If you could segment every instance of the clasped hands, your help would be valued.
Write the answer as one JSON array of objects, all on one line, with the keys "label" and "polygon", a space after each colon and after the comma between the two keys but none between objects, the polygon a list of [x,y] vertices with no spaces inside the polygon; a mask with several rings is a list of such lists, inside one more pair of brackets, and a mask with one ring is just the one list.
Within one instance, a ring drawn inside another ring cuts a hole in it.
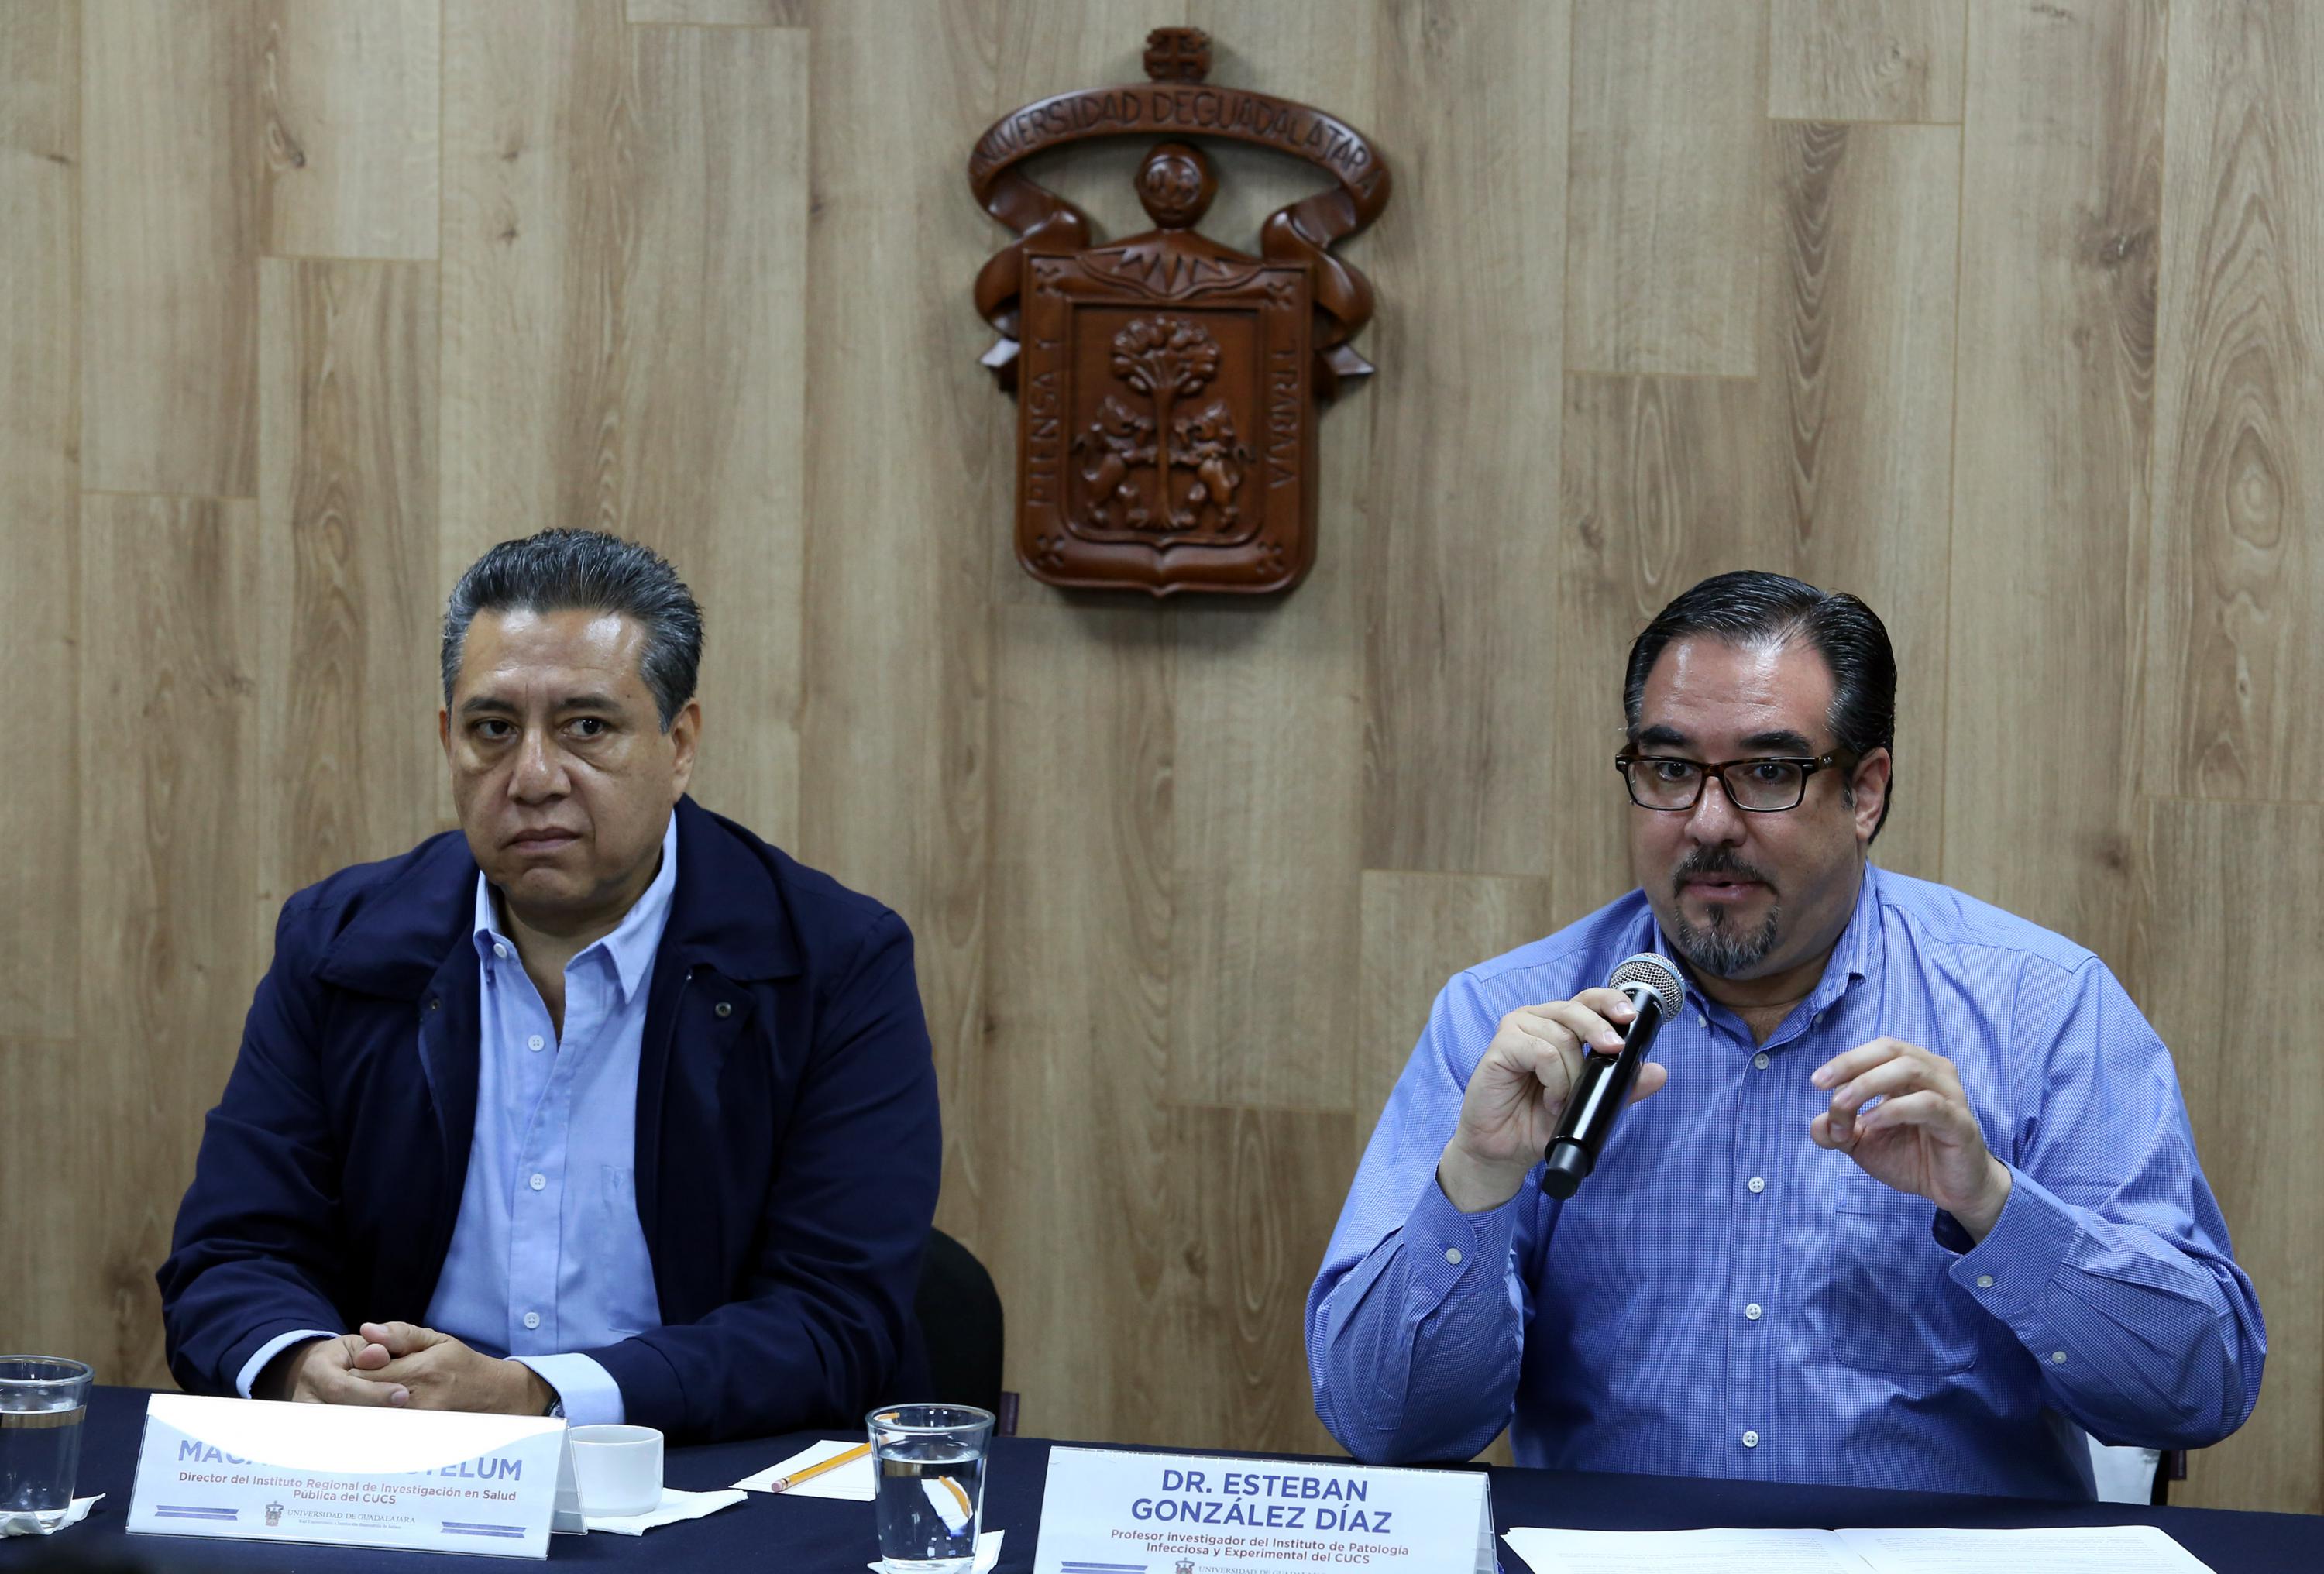
[{"label": "clasped hands", "polygon": [[[2011,1186],[2009,1170],[1989,1153],[1953,1063],[1928,1049],[1883,1036],[1831,1059],[1812,1074],[1813,1086],[1831,1092],[1830,1105],[1810,1121],[1809,1135],[1819,1146],[1845,1153],[1864,1171],[1900,1192],[1923,1196],[1954,1217],[1973,1240],[1981,1240],[1997,1221]],[[1488,1210],[1513,1198],[1553,1136],[1585,1053],[1616,1054],[1636,1009],[1620,991],[1600,987],[1567,1000],[1522,1008],[1505,1016],[1465,1091],[1458,1126],[1439,1163],[1438,1181],[1449,1200],[1464,1213]],[[1649,1060],[1640,1070],[1631,1101],[1649,1097],[1668,1081],[1665,1068]]]},{"label": "clasped hands", "polygon": [[257,1388],[261,1395],[296,1402],[531,1415],[544,1414],[556,1399],[555,1390],[521,1362],[486,1356],[449,1335],[406,1322],[363,1323],[356,1333],[310,1341],[279,1356]]}]

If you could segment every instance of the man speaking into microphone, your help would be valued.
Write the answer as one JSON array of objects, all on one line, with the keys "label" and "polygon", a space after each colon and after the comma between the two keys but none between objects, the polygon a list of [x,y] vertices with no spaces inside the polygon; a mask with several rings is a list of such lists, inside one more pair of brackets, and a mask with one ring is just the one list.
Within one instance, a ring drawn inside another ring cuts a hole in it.
[{"label": "man speaking into microphone", "polygon": [[[1674,599],[1632,643],[1622,694],[1628,738],[1607,787],[1628,792],[1634,890],[1564,930],[1461,973],[1444,987],[1372,1137],[1306,1305],[1307,1349],[1318,1416],[1351,1453],[1370,1462],[1471,1458],[1508,1425],[1518,1465],[2074,1498],[2094,1493],[2084,1430],[2106,1442],[2200,1448],[2233,1432],[2256,1403],[2266,1343],[2260,1311],[2200,1168],[2169,1054],[2101,961],[2070,941],[1949,888],[1880,870],[1868,857],[1892,801],[1895,669],[1885,627],[1862,601],[1767,573],[1712,577]],[[1544,1163],[1572,1088],[1595,1086],[1635,1015],[1630,997],[1605,986],[1618,965],[1644,952],[1682,962],[1683,978],[1617,1125],[1593,1116],[1588,1163],[1565,1151],[1545,1192]]]}]

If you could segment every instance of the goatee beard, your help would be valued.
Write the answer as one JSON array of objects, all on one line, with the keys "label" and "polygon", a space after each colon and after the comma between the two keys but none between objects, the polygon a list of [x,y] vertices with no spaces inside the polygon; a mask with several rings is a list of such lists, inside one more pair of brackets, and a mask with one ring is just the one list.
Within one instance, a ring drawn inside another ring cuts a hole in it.
[{"label": "goatee beard", "polygon": [[1699,972],[1721,979],[1737,977],[1758,966],[1774,950],[1778,940],[1781,904],[1773,904],[1756,933],[1745,934],[1729,921],[1723,909],[1713,907],[1708,924],[1695,925],[1674,910],[1674,928],[1669,938],[1686,962]]},{"label": "goatee beard", "polygon": [[1702,875],[1723,875],[1760,882],[1775,896],[1775,886],[1762,872],[1723,848],[1700,848],[1682,862],[1674,873],[1673,931],[1668,937],[1692,968],[1711,977],[1733,978],[1754,969],[1773,953],[1779,938],[1782,907],[1780,897],[1771,902],[1764,920],[1754,934],[1743,934],[1730,919],[1726,909],[1714,904],[1705,925],[1689,923],[1681,906],[1685,880]]}]

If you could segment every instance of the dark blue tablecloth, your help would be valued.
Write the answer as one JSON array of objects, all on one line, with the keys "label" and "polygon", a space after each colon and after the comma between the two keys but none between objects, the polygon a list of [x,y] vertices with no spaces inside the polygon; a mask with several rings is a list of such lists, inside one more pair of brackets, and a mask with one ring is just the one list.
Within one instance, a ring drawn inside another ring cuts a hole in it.
[{"label": "dark blue tablecloth", "polygon": [[[1730,1527],[2024,1526],[2157,1523],[2220,1574],[2315,1574],[2324,1568],[2324,1517],[2102,1505],[2075,1505],[1926,1494],[1499,1468],[1491,1473],[1496,1524],[1629,1530]],[[144,1409],[142,1390],[98,1389],[85,1439],[78,1492],[107,1494],[84,1523],[51,1539],[0,1541],[0,1568],[172,1570],[279,1570],[307,1574],[408,1574],[434,1562],[472,1574],[495,1564],[445,1555],[128,1536],[123,1529]],[[601,1533],[551,1537],[551,1562],[626,1564],[631,1569],[752,1574],[853,1574],[877,1555],[870,1504],[758,1495],[708,1518],[655,1530],[640,1539]],[[999,1574],[1030,1574],[1049,1441],[998,1438],[990,1468],[985,1527],[1008,1532]],[[696,1490],[721,1487],[790,1455],[824,1432],[671,1451],[665,1466],[669,1486]],[[1524,1564],[1501,1547],[1503,1569],[1519,1574]]]}]

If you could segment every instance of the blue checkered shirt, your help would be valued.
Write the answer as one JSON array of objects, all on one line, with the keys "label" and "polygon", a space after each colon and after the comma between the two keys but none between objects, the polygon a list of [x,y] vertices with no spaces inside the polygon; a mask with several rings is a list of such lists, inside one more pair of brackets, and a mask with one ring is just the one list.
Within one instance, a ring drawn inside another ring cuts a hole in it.
[{"label": "blue checkered shirt", "polygon": [[[1868,867],[1854,913],[1818,986],[1766,1042],[1693,988],[1655,1045],[1668,1087],[1627,1113],[1580,1194],[1560,1208],[1530,1181],[1509,1203],[1476,1216],[1455,1210],[1434,1179],[1469,1082],[1504,1014],[1599,985],[1625,956],[1665,946],[1637,890],[1555,934],[1460,974],[1446,985],[1374,1132],[1306,1306],[1308,1353],[1317,1414],[1351,1453],[1370,1461],[1471,1457],[1508,1424],[1520,1466],[2088,1498],[2093,1483],[2082,1428],[2105,1441],[2167,1448],[2209,1445],[2239,1426],[2256,1401],[2266,1346],[2260,1310],[2198,1161],[2170,1054],[2104,964],[2062,938],[1946,888]],[[2012,1190],[1994,1229],[1977,1245],[1923,1199],[1893,1190],[1809,1138],[1809,1120],[1830,1101],[1809,1076],[1832,1056],[1886,1034],[1955,1061],[1990,1150],[2012,1167]]]}]

